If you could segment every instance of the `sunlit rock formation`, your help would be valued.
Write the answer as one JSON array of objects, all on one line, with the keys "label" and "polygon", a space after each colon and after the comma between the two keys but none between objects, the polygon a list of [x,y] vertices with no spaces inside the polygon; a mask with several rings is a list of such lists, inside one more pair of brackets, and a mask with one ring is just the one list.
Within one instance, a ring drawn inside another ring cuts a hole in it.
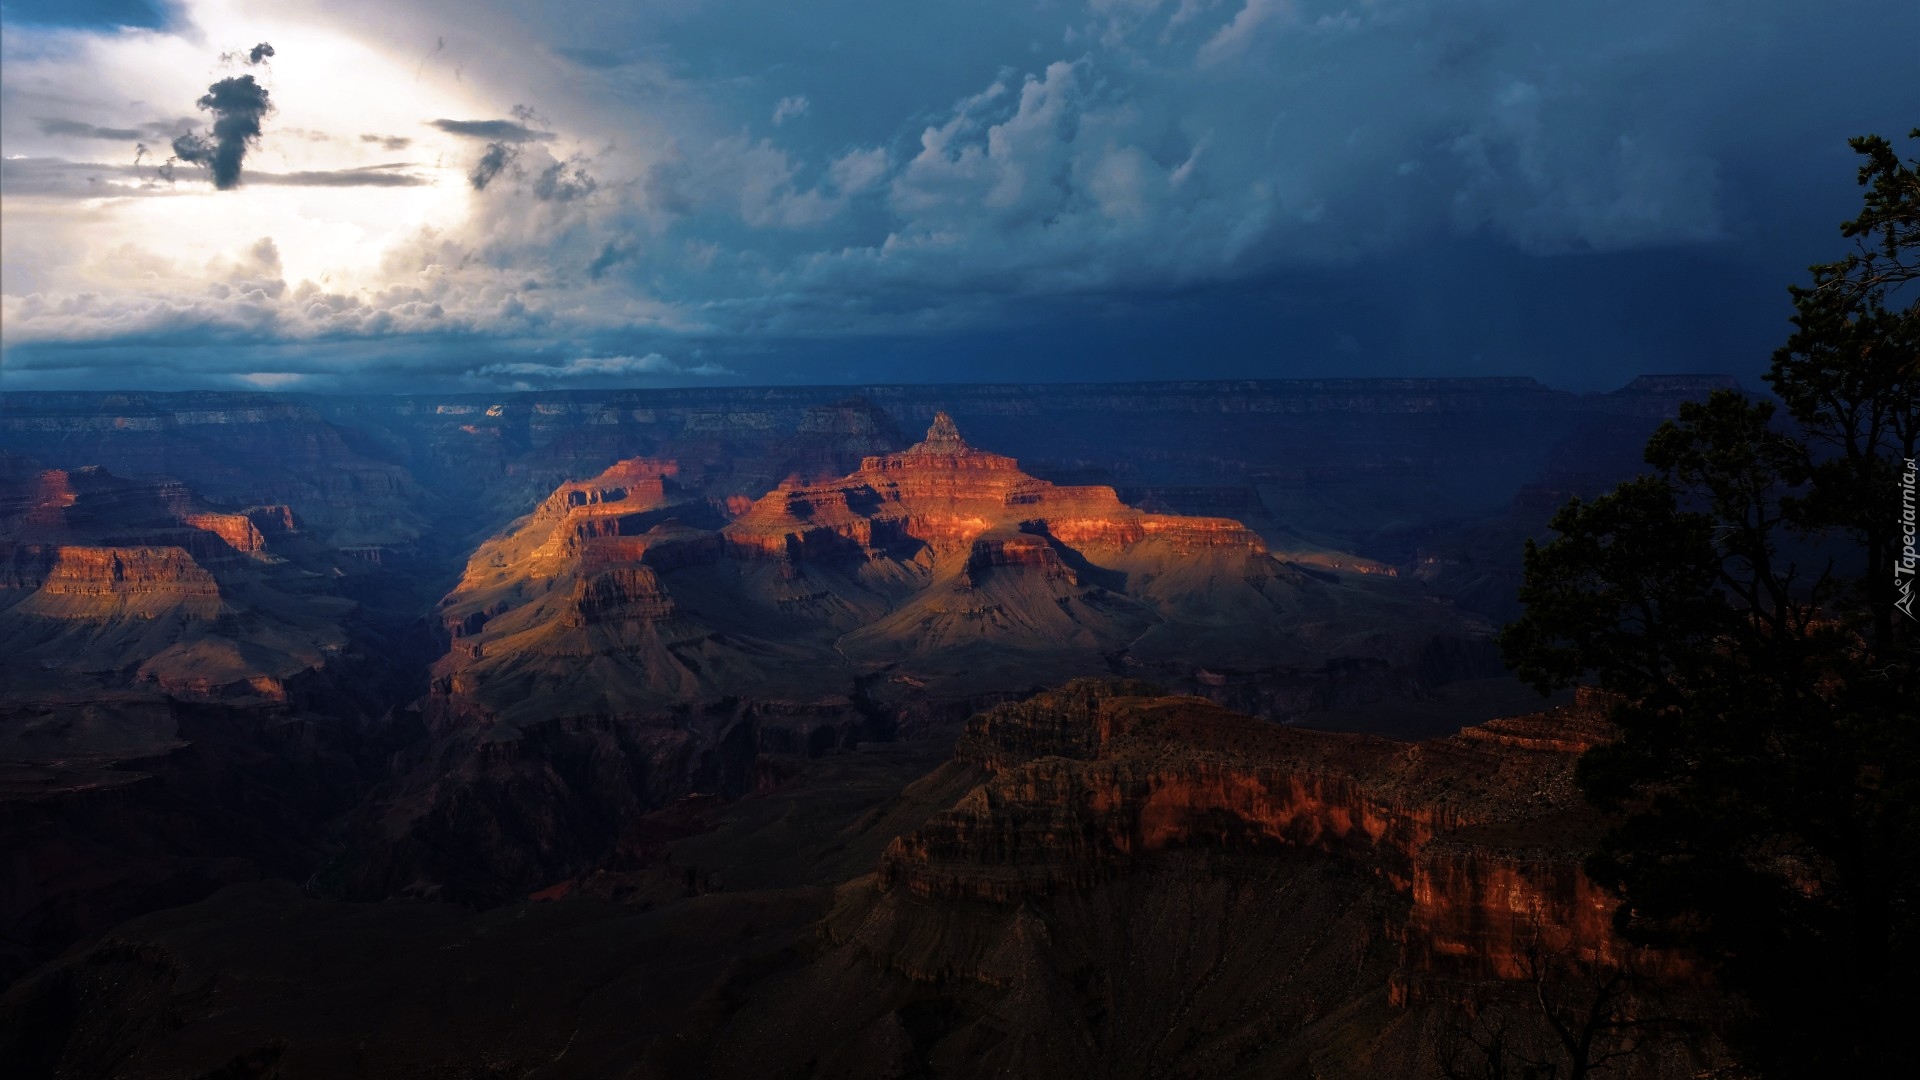
[{"label": "sunlit rock formation", "polygon": [[[946,904],[985,903],[1009,908],[1119,880],[1166,852],[1314,852],[1346,862],[1407,902],[1388,930],[1403,947],[1395,994],[1417,993],[1430,982],[1527,979],[1528,949],[1587,964],[1685,976],[1675,961],[1624,945],[1610,927],[1614,900],[1588,880],[1580,866],[1602,824],[1572,786],[1572,768],[1580,752],[1608,736],[1602,710],[1590,702],[1465,729],[1453,737],[1415,744],[1275,725],[1140,683],[1086,681],[975,715],[956,748],[956,764],[979,770],[983,781],[954,805],[891,844],[880,863],[864,934],[890,920],[919,918],[897,895]],[[951,956],[942,970],[962,974],[965,963]]]},{"label": "sunlit rock formation", "polygon": [[[828,482],[787,481],[742,509],[682,486],[683,464],[667,459],[627,458],[589,480],[564,482],[510,529],[481,545],[439,610],[450,648],[434,666],[426,722],[462,764],[416,780],[420,794],[394,800],[412,830],[452,831],[445,799],[470,785],[494,794],[465,797],[462,805],[507,808],[534,790],[594,808],[589,817],[610,822],[690,790],[736,795],[751,785],[756,755],[846,747],[1077,676],[1135,670],[1192,684],[1234,670],[1281,715],[1350,677],[1346,656],[1366,659],[1370,694],[1395,694],[1414,684],[1437,638],[1484,648],[1485,629],[1435,604],[1409,602],[1367,576],[1306,572],[1275,559],[1257,535],[1234,520],[1149,513],[1123,504],[1110,486],[1060,486],[1024,473],[1014,459],[971,447],[943,412],[920,443],[900,452],[865,456],[857,470]],[[550,875],[585,857],[572,837],[553,851]]]}]

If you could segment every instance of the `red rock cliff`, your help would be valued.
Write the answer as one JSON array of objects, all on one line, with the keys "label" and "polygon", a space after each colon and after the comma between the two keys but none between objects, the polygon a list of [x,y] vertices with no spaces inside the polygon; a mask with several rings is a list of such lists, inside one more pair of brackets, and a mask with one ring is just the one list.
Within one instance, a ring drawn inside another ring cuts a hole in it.
[{"label": "red rock cliff", "polygon": [[1024,473],[1014,458],[974,449],[961,436],[950,417],[938,412],[925,440],[901,453],[866,457],[857,472],[828,484],[786,485],[757,501],[725,529],[730,549],[746,557],[805,559],[844,554],[868,554],[902,541],[927,545],[937,553],[969,551],[979,537],[995,530],[1046,534],[1066,544],[1125,548],[1151,538],[1168,540],[1175,554],[1189,554],[1205,548],[1229,548],[1255,555],[1267,554],[1258,537],[1236,520],[1148,514],[1123,504],[1112,487],[1058,486]]},{"label": "red rock cliff", "polygon": [[216,580],[180,547],[96,547],[62,546],[51,551],[51,560],[35,592],[21,601],[19,611],[47,617],[67,619],[103,618],[128,615],[150,619],[173,612],[209,619],[220,612],[220,594]]},{"label": "red rock cliff", "polygon": [[[1151,852],[1179,848],[1234,850],[1309,849],[1353,861],[1410,901],[1406,921],[1391,930],[1402,943],[1405,973],[1395,986],[1402,996],[1426,979],[1524,978],[1524,952],[1533,944],[1604,965],[1625,963],[1630,952],[1610,931],[1614,900],[1586,879],[1580,863],[1602,823],[1577,797],[1570,778],[1577,754],[1606,734],[1597,709],[1587,705],[1490,723],[1449,738],[1409,745],[1371,737],[1301,730],[1241,716],[1199,699],[1160,697],[1141,684],[1084,682],[973,717],[955,755],[990,776],[954,806],[890,846],[880,863],[879,887],[933,900],[1008,904],[1109,879]],[[1678,973],[1671,960],[1635,954],[1638,966]]]}]

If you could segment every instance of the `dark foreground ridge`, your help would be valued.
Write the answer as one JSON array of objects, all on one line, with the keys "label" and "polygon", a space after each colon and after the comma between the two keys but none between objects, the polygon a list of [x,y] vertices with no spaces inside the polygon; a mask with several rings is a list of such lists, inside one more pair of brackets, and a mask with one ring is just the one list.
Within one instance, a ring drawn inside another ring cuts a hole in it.
[{"label": "dark foreground ridge", "polygon": [[[1633,1009],[1685,1008],[1695,979],[1685,966],[1624,948],[1607,931],[1608,904],[1584,881],[1577,860],[1596,823],[1569,792],[1575,753],[1608,730],[1589,704],[1504,720],[1425,745],[1288,729],[1133,682],[1083,682],[975,716],[944,764],[908,750],[820,759],[778,789],[652,816],[658,847],[644,866],[583,876],[539,901],[476,914],[442,904],[339,904],[279,884],[238,885],[197,904],[142,918],[18,985],[0,1005],[14,1048],[66,1075],[109,1075],[137,1060],[147,1075],[199,1075],[240,1062],[266,1062],[281,1075],[598,1075],[611,1068],[636,1077],[1109,1075],[1428,1076],[1467,996],[1533,990],[1533,957],[1551,956],[1555,992],[1630,966],[1638,974]],[[1711,1040],[1673,1038],[1636,1057],[1631,1076],[1688,1076],[1718,1060]]]}]

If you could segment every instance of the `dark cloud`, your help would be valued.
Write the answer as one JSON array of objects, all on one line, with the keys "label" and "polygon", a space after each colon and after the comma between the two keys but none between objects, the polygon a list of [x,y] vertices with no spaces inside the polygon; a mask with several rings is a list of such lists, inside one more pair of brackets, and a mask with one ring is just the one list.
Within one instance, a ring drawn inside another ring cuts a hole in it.
[{"label": "dark cloud", "polygon": [[401,164],[392,164],[337,170],[299,171],[282,173],[263,173],[257,171],[249,174],[251,182],[269,185],[315,187],[415,187],[431,184],[428,179],[416,174],[401,171],[409,166]]},{"label": "dark cloud", "polygon": [[519,149],[500,142],[489,143],[485,152],[469,174],[469,179],[474,190],[483,191],[495,178],[501,172],[513,164],[520,155]]},{"label": "dark cloud", "polygon": [[[512,41],[487,74],[506,99],[543,100],[564,123],[490,106],[432,129],[473,141],[446,156],[487,191],[469,222],[396,243],[392,266],[446,271],[393,279],[433,294],[407,303],[446,305],[444,324],[370,293],[302,305],[250,334],[263,354],[335,325],[462,364],[434,378],[530,358],[473,359],[489,337],[572,343],[551,357],[689,355],[671,340],[591,340],[606,322],[649,307],[754,378],[1050,378],[1453,373],[1538,373],[1563,386],[1613,387],[1640,370],[1760,368],[1786,328],[1784,284],[1842,250],[1833,225],[1859,210],[1845,135],[1911,128],[1913,94],[1895,66],[1858,63],[1860,26],[1891,42],[1920,33],[1914,0],[1863,0],[1848,20],[1802,2],[1760,0],[1740,24],[1663,0],[1581,5],[1425,0],[1101,0],[1071,5],[793,5],[771,0],[677,6],[674,18],[620,17],[602,0],[547,0],[535,24],[506,0],[409,4],[403,25],[392,3],[346,0],[343,17],[400,49],[434,50],[447,78],[469,41]],[[10,340],[73,340],[76,357],[165,308],[141,294],[109,313],[8,312]],[[29,173],[60,196],[170,197],[115,166],[6,164],[8,206]],[[38,115],[138,131],[148,105],[84,112],[27,86],[29,67],[14,65],[3,107],[29,134]],[[97,280],[60,279],[63,247],[9,239],[9,276],[81,294]],[[134,146],[72,135],[41,141],[124,168]],[[219,362],[203,337],[164,353],[175,372]],[[767,125],[780,99],[809,99],[805,124]],[[177,129],[144,138],[148,182]],[[576,147],[596,148],[583,173],[554,165]],[[345,130],[382,161],[413,155]],[[393,183],[422,167],[326,181]],[[163,354],[128,343],[129,364]],[[131,275],[101,295],[143,289]],[[439,26],[459,36],[427,47]]]},{"label": "dark cloud", "polygon": [[249,48],[220,53],[220,59],[223,64],[237,64],[258,65],[276,55],[273,45],[263,42]]},{"label": "dark cloud", "polygon": [[506,119],[483,120],[456,120],[441,118],[429,122],[431,126],[453,135],[487,140],[494,143],[520,143],[549,141],[555,137],[551,132],[534,130],[522,123]]},{"label": "dark cloud", "polygon": [[632,260],[638,253],[634,246],[610,239],[603,243],[597,254],[588,265],[589,278],[597,281],[604,277],[607,271],[620,264]]},{"label": "dark cloud", "polygon": [[555,162],[537,175],[533,185],[533,192],[536,198],[546,201],[566,202],[585,197],[595,191],[599,184],[585,169],[583,163],[577,160]]},{"label": "dark cloud", "polygon": [[38,118],[36,122],[43,134],[114,141],[132,141],[142,137],[142,132],[137,129],[101,127],[92,124],[60,118]]},{"label": "dark cloud", "polygon": [[191,164],[210,166],[214,151],[214,145],[210,139],[199,133],[189,132],[176,137],[171,143],[174,159]]},{"label": "dark cloud", "polygon": [[130,128],[110,127],[59,117],[36,117],[36,123],[43,135],[122,142],[141,140],[166,140],[193,127],[195,121],[191,117],[170,121],[149,121]]},{"label": "dark cloud", "polygon": [[223,79],[212,85],[197,103],[200,108],[211,112],[215,118],[211,134],[187,133],[174,139],[172,145],[175,157],[182,161],[207,167],[211,171],[216,188],[226,191],[239,185],[244,156],[261,135],[261,120],[272,108],[268,91],[249,74]]},{"label": "dark cloud", "polygon": [[396,151],[405,149],[411,145],[413,140],[405,137],[367,133],[359,135],[359,141],[366,144],[378,145],[387,150]]},{"label": "dark cloud", "polygon": [[[72,161],[56,158],[19,158],[0,160],[0,182],[4,182],[9,196],[79,197],[165,195],[171,190],[152,181],[173,181],[170,162],[152,170],[144,164],[150,153],[145,144],[138,144],[132,164],[124,165]],[[408,171],[411,166],[401,163],[340,170],[281,172],[248,171],[249,184],[306,187],[413,187],[430,185],[430,179]]]}]

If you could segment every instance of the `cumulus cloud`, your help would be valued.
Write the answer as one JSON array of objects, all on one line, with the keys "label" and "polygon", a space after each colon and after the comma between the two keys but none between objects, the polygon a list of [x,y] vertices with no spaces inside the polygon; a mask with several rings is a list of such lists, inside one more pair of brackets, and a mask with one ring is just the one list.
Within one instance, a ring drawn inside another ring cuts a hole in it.
[{"label": "cumulus cloud", "polygon": [[[299,10],[379,40],[433,43],[433,51],[367,100],[405,100],[438,77],[450,93],[401,116],[362,117],[333,129],[340,161],[288,163],[273,182],[248,159],[248,182],[411,185],[437,176],[453,212],[368,233],[385,253],[367,278],[220,298],[161,291],[61,267],[103,244],[43,242],[9,261],[36,292],[8,297],[10,341],[199,332],[266,345],[414,334],[422,341],[569,342],[569,356],[683,356],[693,341],[726,361],[769,342],[925,338],[1184,303],[1193,295],[1348,274],[1387,294],[1382,273],[1439,249],[1562,262],[1660,252],[1775,252],[1776,236],[1829,230],[1851,192],[1838,192],[1833,210],[1777,195],[1846,176],[1845,135],[1911,126],[1884,103],[1905,101],[1895,75],[1854,61],[1853,31],[1808,6],[1767,0],[1734,26],[1721,8],[1640,0],[1572,7],[1507,0],[1117,0],[912,12],[743,0],[743,8],[601,11],[592,39],[571,36],[570,0],[533,19],[500,0],[287,0]],[[141,181],[136,171],[53,160],[91,157],[81,139],[155,138],[131,106],[72,121],[10,121],[6,138],[36,160],[5,165],[9,188],[92,196]],[[1866,0],[1857,17],[1895,39],[1920,31],[1920,11],[1894,0]],[[492,365],[534,364],[553,374],[496,371],[487,378],[609,378],[513,353],[447,371],[463,376]],[[0,73],[12,118],[72,114],[60,102],[18,107],[27,80]],[[362,171],[374,152],[404,150],[422,165]],[[938,63],[899,43],[908,31],[939,43]],[[295,71],[293,56],[276,59],[276,95]],[[1775,260],[1789,276],[1810,260],[1797,250]],[[183,184],[146,193],[186,199],[205,189]],[[181,100],[124,87],[117,100]]]},{"label": "cumulus cloud", "polygon": [[831,162],[828,168],[828,174],[835,188],[843,194],[858,194],[874,188],[887,174],[889,167],[889,155],[883,146],[849,150]]},{"label": "cumulus cloud", "polygon": [[780,99],[776,104],[772,114],[771,121],[775,126],[779,126],[790,120],[799,118],[807,113],[810,103],[806,96],[788,96]]},{"label": "cumulus cloud", "polygon": [[535,197],[545,201],[569,201],[586,197],[598,187],[597,181],[587,171],[583,162],[574,159],[566,161],[556,161],[541,170],[534,180],[533,191]]},{"label": "cumulus cloud", "polygon": [[467,176],[474,191],[483,191],[499,174],[513,165],[520,153],[519,148],[500,142],[494,142],[489,144]]}]

